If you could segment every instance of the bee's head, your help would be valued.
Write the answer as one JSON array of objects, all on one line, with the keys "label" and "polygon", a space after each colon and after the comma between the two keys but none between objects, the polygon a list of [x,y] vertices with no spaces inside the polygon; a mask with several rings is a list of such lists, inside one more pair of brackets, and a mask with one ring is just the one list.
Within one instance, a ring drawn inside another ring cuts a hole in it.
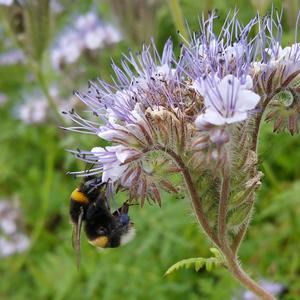
[{"label": "bee's head", "polygon": [[128,214],[128,210],[129,208],[128,204],[124,203],[120,210],[119,214],[115,217],[117,220],[118,226],[119,242],[120,246],[128,243],[133,239],[135,235],[135,231],[134,224],[131,220]]},{"label": "bee's head", "polygon": [[103,214],[97,218],[97,224],[86,224],[86,228],[89,228],[89,225],[93,225],[93,230],[95,230],[95,235],[89,242],[94,246],[98,248],[114,248],[126,244],[134,238],[135,232],[134,225],[130,218],[128,214],[128,205],[123,203],[123,206],[117,210],[112,214]]}]

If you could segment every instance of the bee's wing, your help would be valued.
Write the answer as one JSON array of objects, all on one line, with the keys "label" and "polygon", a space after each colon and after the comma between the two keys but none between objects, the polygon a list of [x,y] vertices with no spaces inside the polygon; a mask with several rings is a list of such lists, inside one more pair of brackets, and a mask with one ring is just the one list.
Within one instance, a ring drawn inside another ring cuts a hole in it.
[{"label": "bee's wing", "polygon": [[73,224],[72,239],[72,245],[76,253],[77,262],[77,266],[79,269],[80,263],[80,238],[81,230],[82,226],[83,216],[84,213],[82,207],[79,216],[77,225],[76,223]]}]

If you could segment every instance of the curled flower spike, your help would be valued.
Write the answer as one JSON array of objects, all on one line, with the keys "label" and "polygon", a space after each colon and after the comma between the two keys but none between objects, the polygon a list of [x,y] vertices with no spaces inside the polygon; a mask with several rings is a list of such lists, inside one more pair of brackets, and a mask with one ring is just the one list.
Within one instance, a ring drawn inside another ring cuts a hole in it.
[{"label": "curled flower spike", "polygon": [[270,121],[274,121],[274,132],[280,132],[286,129],[293,135],[299,132],[300,114],[300,88],[296,89],[289,89],[283,90],[274,96],[268,108],[268,112],[266,116],[266,120],[270,122]]}]

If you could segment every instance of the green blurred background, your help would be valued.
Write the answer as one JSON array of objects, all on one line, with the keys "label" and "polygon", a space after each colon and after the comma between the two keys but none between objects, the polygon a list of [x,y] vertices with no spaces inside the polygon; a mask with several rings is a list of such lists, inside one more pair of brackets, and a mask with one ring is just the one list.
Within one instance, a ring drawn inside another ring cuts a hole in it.
[{"label": "green blurred background", "polygon": [[[26,251],[0,257],[0,299],[73,299],[129,299],[195,299],[230,300],[242,288],[222,269],[209,273],[203,271],[181,270],[167,277],[162,276],[168,267],[180,259],[199,256],[209,256],[209,245],[196,224],[187,201],[164,196],[162,207],[146,205],[142,209],[136,206],[131,209],[131,216],[136,225],[137,235],[134,241],[121,248],[98,252],[82,238],[82,260],[80,270],[77,270],[74,252],[71,245],[71,227],[68,214],[69,195],[79,181],[67,175],[67,171],[81,170],[85,167],[64,149],[88,149],[102,143],[98,138],[64,131],[57,127],[63,123],[47,107],[45,116],[37,121],[32,116],[39,108],[35,107],[29,112],[28,105],[35,99],[47,99],[64,106],[77,106],[79,111],[85,109],[71,97],[74,89],[85,90],[89,80],[99,76],[111,80],[111,57],[118,62],[122,54],[129,48],[136,50],[153,35],[160,51],[169,35],[178,49],[180,40],[177,31],[180,26],[180,14],[174,13],[174,5],[179,4],[192,31],[198,31],[198,17],[216,7],[220,16],[216,28],[221,26],[229,10],[238,7],[240,19],[245,22],[255,15],[257,8],[263,15],[272,4],[267,1],[200,1],[196,0],[168,1],[159,0],[55,1],[48,10],[46,0],[31,0],[27,6],[1,6],[0,31],[0,125],[0,201],[18,202],[21,212],[19,229],[30,238],[30,246]],[[300,299],[300,143],[299,136],[290,137],[287,133],[273,134],[270,126],[266,124],[262,130],[260,152],[261,168],[265,175],[263,185],[259,193],[254,217],[249,232],[240,252],[245,268],[253,277],[283,284],[289,289],[282,299]],[[112,24],[121,31],[122,41],[93,50],[84,49],[77,61],[54,69],[51,61],[51,54],[59,38],[78,16],[94,10],[103,24]],[[300,4],[298,0],[283,1],[283,12],[284,44],[294,40],[295,23]],[[11,62],[4,55],[13,49],[22,49],[19,60]],[[282,1],[274,1],[274,6],[280,10]]]}]

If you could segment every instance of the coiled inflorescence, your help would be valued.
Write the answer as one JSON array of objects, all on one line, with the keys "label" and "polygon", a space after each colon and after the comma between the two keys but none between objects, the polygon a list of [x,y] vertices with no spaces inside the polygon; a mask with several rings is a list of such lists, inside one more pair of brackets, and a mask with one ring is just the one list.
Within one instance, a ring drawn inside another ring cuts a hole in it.
[{"label": "coiled inflorescence", "polygon": [[[172,176],[187,167],[204,198],[216,198],[219,194],[218,187],[226,171],[231,175],[231,198],[237,201],[239,193],[253,191],[259,184],[259,176],[256,170],[256,148],[258,129],[262,115],[266,111],[267,120],[274,121],[274,130],[278,131],[286,128],[293,134],[298,132],[300,108],[300,43],[295,43],[282,49],[280,16],[268,16],[262,19],[256,17],[244,26],[237,19],[235,14],[226,20],[220,32],[216,33],[213,28],[216,17],[213,13],[207,20],[203,20],[200,25],[200,32],[191,35],[191,42],[185,44],[181,47],[179,59],[175,58],[171,40],[167,41],[160,56],[154,44],[144,47],[140,53],[124,55],[120,67],[113,63],[112,67],[115,75],[112,84],[99,79],[91,82],[87,93],[75,92],[79,99],[86,104],[93,114],[93,118],[85,119],[73,111],[69,112],[68,116],[79,125],[69,128],[72,130],[96,135],[112,144],[106,147],[94,147],[89,151],[81,151],[77,153],[78,157],[94,166],[90,173],[102,173],[102,179],[113,187],[120,186],[128,190],[131,198],[140,199],[142,203],[148,199],[160,203],[160,191],[164,189],[175,193],[177,189],[172,182]],[[216,209],[213,203],[206,206],[208,211]]]}]

